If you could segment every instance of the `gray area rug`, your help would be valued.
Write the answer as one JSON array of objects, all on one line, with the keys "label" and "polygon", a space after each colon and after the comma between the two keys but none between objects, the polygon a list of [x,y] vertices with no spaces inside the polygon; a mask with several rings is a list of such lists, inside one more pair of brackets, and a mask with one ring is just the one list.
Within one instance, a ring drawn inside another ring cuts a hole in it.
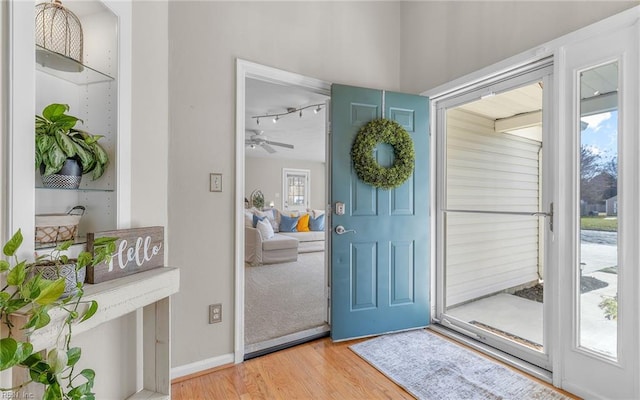
[{"label": "gray area rug", "polygon": [[550,400],[569,398],[543,385],[463,347],[450,342],[422,329],[377,337],[351,346],[353,351],[418,399],[438,400],[481,399],[548,399]]},{"label": "gray area rug", "polygon": [[245,266],[245,341],[247,345],[261,342],[324,325],[325,319],[325,302],[324,252],[299,253],[298,261],[278,264],[265,265],[253,267]]}]

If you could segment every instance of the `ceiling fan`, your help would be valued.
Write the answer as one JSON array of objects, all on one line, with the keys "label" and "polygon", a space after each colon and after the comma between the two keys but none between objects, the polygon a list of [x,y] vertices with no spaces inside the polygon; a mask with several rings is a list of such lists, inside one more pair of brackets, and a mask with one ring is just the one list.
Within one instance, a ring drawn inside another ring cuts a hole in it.
[{"label": "ceiling fan", "polygon": [[249,130],[254,133],[250,137],[250,138],[245,140],[245,145],[253,149],[257,146],[261,146],[264,149],[271,154],[277,151],[271,146],[278,146],[291,149],[295,149],[293,145],[285,143],[271,141],[264,135],[262,130]]}]

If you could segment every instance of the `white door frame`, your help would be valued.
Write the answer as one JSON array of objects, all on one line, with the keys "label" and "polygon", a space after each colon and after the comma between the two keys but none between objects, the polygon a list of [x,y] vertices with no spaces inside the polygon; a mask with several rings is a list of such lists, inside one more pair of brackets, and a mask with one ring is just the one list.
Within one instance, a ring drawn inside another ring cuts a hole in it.
[{"label": "white door frame", "polygon": [[240,59],[236,59],[236,140],[235,207],[234,211],[235,219],[235,263],[234,348],[234,363],[241,363],[244,359],[244,305],[245,293],[244,256],[244,218],[243,214],[245,178],[245,105],[246,79],[250,78],[280,84],[299,87],[317,93],[330,96],[331,83],[321,80]]},{"label": "white door frame", "polygon": [[[526,66],[548,57],[553,57],[554,66],[553,83],[551,91],[553,110],[545,110],[545,120],[554,132],[564,132],[568,123],[567,119],[571,115],[561,115],[555,111],[565,100],[565,92],[569,84],[564,73],[566,63],[564,49],[568,45],[609,32],[618,28],[636,23],[640,17],[640,6],[638,6],[514,56],[505,60],[422,93],[431,99],[431,132],[436,132],[442,116],[437,114],[438,102],[486,84],[490,79],[496,79],[512,70]],[[558,307],[544,309],[550,313],[546,317],[550,324],[549,353],[551,358],[553,373],[551,380],[556,387],[563,387],[563,359],[559,356],[562,345],[561,339],[567,335],[561,328],[561,313]],[[567,199],[561,187],[566,183],[564,178],[545,175],[553,189],[553,201],[560,216],[564,212],[566,220],[570,210],[566,210]],[[552,242],[547,251],[551,260],[560,260],[571,263],[571,256],[565,248],[568,242],[566,233],[557,234],[557,229]],[[560,152],[565,148],[560,135],[556,135],[550,143],[553,162],[560,159]],[[437,293],[436,267],[431,270],[432,315],[436,315]],[[437,206],[436,180],[432,179],[431,215],[437,215]],[[552,268],[546,281],[557,282],[567,278],[556,268]],[[549,288],[551,302],[557,302],[560,298],[560,290],[557,284],[552,283]],[[436,135],[431,134],[432,144],[432,171],[438,171],[437,158],[434,152],[436,148]],[[435,248],[439,247],[436,225],[436,218],[431,218],[432,237],[436,238]],[[439,251],[431,251],[431,265],[437,266]],[[504,361],[526,370],[526,365],[519,364],[505,355]],[[492,352],[483,346],[476,346],[482,351]],[[638,349],[633,349],[635,358],[639,356]],[[500,357],[501,355],[493,351],[492,356]],[[557,166],[552,165],[552,169],[557,170]],[[561,226],[568,226],[565,221]]]}]

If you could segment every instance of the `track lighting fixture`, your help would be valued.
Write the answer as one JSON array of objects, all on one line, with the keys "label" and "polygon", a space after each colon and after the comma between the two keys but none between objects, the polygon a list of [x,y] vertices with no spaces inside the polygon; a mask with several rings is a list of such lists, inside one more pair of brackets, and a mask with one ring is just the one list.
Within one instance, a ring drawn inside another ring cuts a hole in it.
[{"label": "track lighting fixture", "polygon": [[256,124],[259,125],[260,123],[260,118],[272,118],[273,123],[277,123],[280,118],[294,113],[298,113],[299,117],[302,118],[303,114],[303,110],[310,108],[314,108],[314,114],[318,113],[322,110],[321,106],[324,104],[322,103],[318,104],[314,104],[303,107],[297,108],[290,107],[286,109],[288,111],[281,113],[276,113],[260,115],[250,117],[256,119]]}]

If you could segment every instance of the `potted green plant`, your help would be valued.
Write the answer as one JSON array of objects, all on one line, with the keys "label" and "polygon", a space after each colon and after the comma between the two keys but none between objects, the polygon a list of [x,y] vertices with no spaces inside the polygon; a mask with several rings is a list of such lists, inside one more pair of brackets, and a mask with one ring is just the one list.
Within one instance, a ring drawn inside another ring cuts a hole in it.
[{"label": "potted green plant", "polygon": [[109,161],[108,154],[98,141],[103,135],[93,135],[85,131],[75,128],[78,121],[83,122],[79,118],[66,114],[69,109],[69,105],[54,103],[44,108],[41,115],[35,115],[35,166],[40,169],[44,186],[60,188],[78,188],[82,175],[92,172],[92,179],[96,180],[102,176]]},{"label": "potted green plant", "polygon": [[[92,369],[84,369],[79,372],[74,370],[81,355],[81,348],[70,346],[73,325],[84,321],[92,317],[99,308],[96,301],[83,301],[84,285],[82,281],[77,282],[74,290],[65,297],[64,293],[67,286],[67,279],[63,276],[46,279],[35,267],[44,261],[58,265],[75,263],[74,271],[109,260],[115,251],[115,238],[105,238],[97,239],[93,255],[85,251],[73,260],[64,255],[63,251],[69,248],[71,241],[61,244],[51,255],[37,259],[30,263],[18,259],[17,252],[23,240],[22,234],[19,229],[3,247],[3,254],[13,261],[13,268],[8,260],[0,260],[0,272],[4,286],[0,292],[0,323],[5,334],[0,341],[0,371],[16,367],[27,369],[30,379],[11,388],[0,388],[0,392],[10,393],[10,397],[15,397],[28,384],[44,384],[44,399],[94,399],[93,388],[95,373]],[[16,339],[16,330],[24,330],[28,335],[49,325],[52,315],[61,313],[64,321],[58,336],[58,343],[44,356],[28,342]],[[15,326],[11,314],[19,311],[27,315],[27,322],[22,326]]]}]

